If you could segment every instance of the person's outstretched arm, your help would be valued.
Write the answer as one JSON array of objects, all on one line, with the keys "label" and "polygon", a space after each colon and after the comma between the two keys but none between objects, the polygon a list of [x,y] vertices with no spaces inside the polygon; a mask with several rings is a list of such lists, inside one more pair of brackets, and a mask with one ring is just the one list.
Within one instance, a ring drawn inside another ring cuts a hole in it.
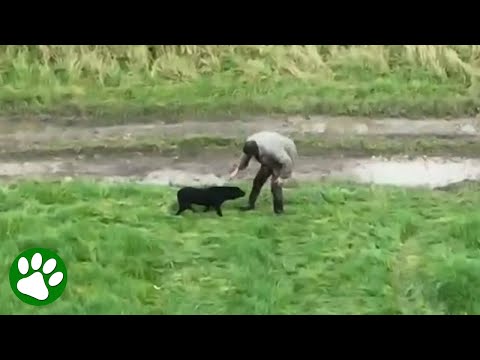
[{"label": "person's outstretched arm", "polygon": [[234,178],[238,173],[238,172],[243,170],[247,168],[251,159],[251,156],[247,155],[248,154],[243,153],[240,159],[238,166],[236,166],[232,173],[230,175],[230,179]]}]

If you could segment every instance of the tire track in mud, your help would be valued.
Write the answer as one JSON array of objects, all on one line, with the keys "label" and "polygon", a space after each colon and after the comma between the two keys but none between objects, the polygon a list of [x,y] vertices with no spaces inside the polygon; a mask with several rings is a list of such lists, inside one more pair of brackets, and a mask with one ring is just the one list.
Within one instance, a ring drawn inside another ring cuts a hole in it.
[{"label": "tire track in mud", "polygon": [[[318,116],[309,118],[287,117],[282,119],[260,118],[248,121],[210,122],[191,121],[173,124],[162,122],[145,124],[87,128],[75,126],[65,127],[48,126],[41,122],[16,125],[0,126],[0,149],[4,153],[27,150],[23,155],[10,156],[0,163],[0,177],[7,179],[38,177],[42,178],[87,177],[121,180],[131,180],[169,185],[202,184],[222,184],[233,163],[237,161],[238,152],[226,153],[222,151],[194,151],[195,154],[170,156],[153,151],[146,154],[134,151],[133,147],[117,154],[104,152],[98,145],[113,142],[121,148],[122,144],[132,144],[146,137],[153,139],[184,139],[206,136],[241,140],[253,132],[261,130],[274,130],[293,136],[297,139],[307,136],[317,136],[319,141],[331,137],[360,137],[368,141],[372,137],[382,135],[398,139],[412,137],[434,136],[439,138],[468,139],[475,144],[480,143],[480,119],[437,120],[433,119],[419,120],[391,119],[380,120],[368,119],[331,118]],[[366,183],[387,184],[403,186],[419,186],[438,187],[467,180],[480,181],[480,161],[474,158],[426,157],[408,158],[400,155],[389,159],[368,157],[360,158],[345,157],[340,150],[336,155],[323,155],[301,156],[296,166],[295,181],[317,181],[325,179],[338,179]],[[48,148],[54,144],[81,148],[85,144],[92,144],[93,140],[97,147],[88,155],[74,155],[74,151],[57,151],[55,156],[48,155]],[[240,179],[251,177],[258,166],[254,165],[241,175]]]},{"label": "tire track in mud", "polygon": [[[55,179],[69,177],[103,179],[111,181],[136,181],[144,183],[176,186],[197,185],[221,185],[227,183],[227,174],[238,158],[222,154],[189,158],[176,158],[133,153],[128,156],[97,156],[89,158],[67,157],[19,162],[12,161],[0,163],[0,177],[7,179],[30,178],[46,178]],[[412,159],[407,157],[383,158],[338,158],[313,156],[299,158],[296,164],[294,177],[287,186],[293,183],[329,180],[334,180],[409,187],[422,186],[434,188],[464,181],[480,181],[480,159],[450,158],[428,158],[420,157]],[[252,163],[249,168],[240,175],[239,179],[252,179],[259,164]]]},{"label": "tire track in mud", "polygon": [[329,136],[415,136],[432,136],[456,138],[467,137],[480,138],[480,119],[474,118],[456,119],[452,120],[436,119],[411,120],[405,119],[379,119],[315,116],[309,117],[297,117],[258,117],[245,120],[213,121],[188,121],[173,123],[166,121],[159,121],[146,124],[119,125],[94,127],[70,126],[54,126],[39,120],[31,119],[14,123],[0,119],[0,147],[5,149],[18,147],[20,143],[26,146],[36,144],[46,144],[61,140],[67,143],[78,141],[80,143],[94,139],[110,139],[127,140],[133,137],[172,138],[188,138],[200,136],[205,136],[223,138],[243,138],[254,132],[262,130],[273,130],[293,136],[301,137],[306,135]]}]

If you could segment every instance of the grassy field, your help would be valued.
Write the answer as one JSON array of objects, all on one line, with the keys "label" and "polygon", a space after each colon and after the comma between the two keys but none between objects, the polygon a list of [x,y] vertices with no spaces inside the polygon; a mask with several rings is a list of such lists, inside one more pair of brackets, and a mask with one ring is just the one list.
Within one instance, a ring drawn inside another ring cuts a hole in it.
[{"label": "grassy field", "polygon": [[[65,260],[68,270],[68,283],[65,293],[56,303],[40,308],[24,304],[15,298],[9,286],[8,275],[2,278],[0,286],[0,313],[5,314],[313,314],[480,314],[480,245],[478,237],[480,224],[478,188],[464,188],[449,192],[332,184],[310,185],[286,190],[286,213],[281,217],[273,215],[268,191],[263,192],[257,212],[242,214],[236,209],[243,201],[226,205],[223,219],[212,213],[186,213],[181,217],[172,216],[174,190],[147,186],[94,184],[82,182],[52,183],[21,182],[0,188],[0,246],[2,273],[6,275],[13,260],[21,250],[38,246],[52,248]],[[322,200],[320,189],[329,201]]]},{"label": "grassy field", "polygon": [[310,113],[381,116],[450,116],[477,115],[480,107],[480,46],[292,46],[159,46],[0,46],[0,109],[3,114],[21,113],[84,114],[94,117],[110,117],[119,121],[123,117],[143,119],[143,115],[168,115],[171,119],[186,116],[216,116],[225,118],[229,115],[268,113]]}]

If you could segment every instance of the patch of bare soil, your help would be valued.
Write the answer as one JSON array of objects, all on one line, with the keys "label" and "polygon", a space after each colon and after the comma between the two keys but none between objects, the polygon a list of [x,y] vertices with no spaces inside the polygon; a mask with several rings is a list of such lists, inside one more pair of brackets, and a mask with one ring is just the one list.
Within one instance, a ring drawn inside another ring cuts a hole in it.
[{"label": "patch of bare soil", "polygon": [[119,142],[148,137],[161,139],[168,138],[188,138],[202,136],[228,138],[244,138],[257,131],[264,130],[274,130],[300,139],[303,135],[335,136],[350,135],[366,136],[370,135],[405,136],[474,137],[480,137],[480,119],[464,119],[446,120],[432,119],[418,120],[396,119],[377,119],[313,116],[308,118],[300,117],[285,117],[281,118],[261,117],[246,120],[210,121],[188,121],[176,123],[170,123],[166,121],[159,121],[155,123],[92,127],[70,126],[53,126],[38,119],[19,120],[15,123],[4,119],[0,119],[0,147],[3,151],[32,148],[53,143],[60,140],[64,143],[74,142],[78,144],[95,140],[101,141],[114,140]]},{"label": "patch of bare soil", "polygon": [[[231,120],[224,122],[189,121],[178,123],[158,122],[158,123],[87,128],[50,126],[40,121],[26,121],[15,124],[0,121],[0,149],[4,152],[14,149],[33,149],[42,144],[47,146],[61,138],[64,143],[97,140],[101,143],[113,138],[127,141],[144,136],[156,138],[186,138],[200,136],[243,139],[253,132],[264,130],[273,130],[299,138],[303,135],[335,136],[350,135],[367,136],[371,135],[408,136],[434,136],[458,138],[468,137],[475,139],[480,136],[480,119],[436,120],[432,119],[418,120],[390,119],[379,120],[356,118],[331,118],[318,116],[307,118],[294,117],[249,119],[249,121]],[[129,180],[168,185],[207,184],[224,184],[229,171],[238,159],[236,154],[215,153],[207,149],[203,153],[185,157],[169,157],[153,153],[145,154],[127,151],[117,155],[98,152],[91,156],[62,155],[57,157],[45,156],[11,159],[0,164],[0,176],[4,178],[59,177],[89,177],[116,180]],[[405,186],[421,186],[438,187],[461,181],[480,179],[480,160],[457,158],[420,158],[410,159],[399,157],[393,159],[371,158],[353,158],[308,156],[301,155],[295,167],[295,181],[316,181],[329,178],[367,183],[386,184]],[[252,165],[248,170],[241,174],[239,178],[252,178],[258,166]]]},{"label": "patch of bare soil", "polygon": [[[7,179],[30,178],[60,178],[71,177],[103,179],[113,181],[135,181],[144,183],[177,186],[196,185],[220,185],[228,182],[227,176],[234,163],[239,159],[234,156],[222,154],[184,158],[175,158],[133,153],[123,157],[107,156],[98,155],[90,158],[64,157],[24,162],[4,162],[0,164],[0,177]],[[312,157],[300,157],[296,163],[294,177],[288,186],[295,182],[327,180],[326,179],[376,184],[403,186],[407,187],[422,186],[433,188],[442,187],[467,180],[480,181],[480,159],[450,158],[427,158],[421,157],[413,159],[398,157],[389,159],[381,158],[329,158],[314,156]],[[239,175],[238,179],[252,179],[259,165],[252,162],[249,168]]]}]

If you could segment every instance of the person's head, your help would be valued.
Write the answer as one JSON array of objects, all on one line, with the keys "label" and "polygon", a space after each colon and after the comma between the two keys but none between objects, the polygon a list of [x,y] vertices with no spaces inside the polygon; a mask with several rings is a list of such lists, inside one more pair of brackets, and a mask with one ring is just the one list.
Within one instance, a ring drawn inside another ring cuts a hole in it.
[{"label": "person's head", "polygon": [[254,141],[246,141],[243,147],[243,151],[246,155],[255,157],[256,158],[260,157],[259,156],[259,149],[257,143]]}]

